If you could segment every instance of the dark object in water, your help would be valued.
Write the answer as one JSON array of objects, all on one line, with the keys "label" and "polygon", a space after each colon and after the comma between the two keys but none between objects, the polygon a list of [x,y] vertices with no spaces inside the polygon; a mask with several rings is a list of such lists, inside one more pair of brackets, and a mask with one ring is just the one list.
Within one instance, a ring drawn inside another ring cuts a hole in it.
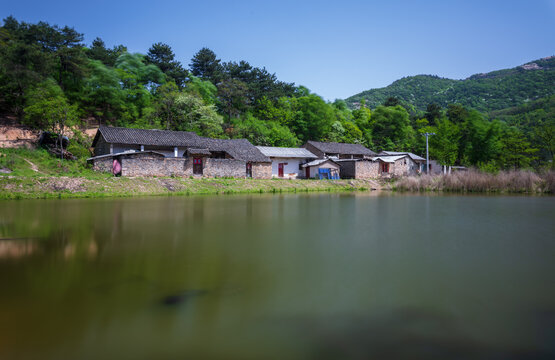
[{"label": "dark object in water", "polygon": [[162,304],[165,305],[175,305],[186,302],[192,298],[208,294],[208,290],[188,290],[180,293],[167,296],[162,299]]}]

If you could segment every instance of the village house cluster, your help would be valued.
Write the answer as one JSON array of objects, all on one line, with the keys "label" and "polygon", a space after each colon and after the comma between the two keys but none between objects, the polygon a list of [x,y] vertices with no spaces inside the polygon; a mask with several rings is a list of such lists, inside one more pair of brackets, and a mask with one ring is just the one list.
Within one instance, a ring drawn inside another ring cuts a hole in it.
[{"label": "village house cluster", "polygon": [[[383,177],[415,175],[426,171],[426,159],[411,153],[385,151],[376,153],[359,144],[353,144],[309,141],[300,148],[291,148],[255,146],[245,139],[214,139],[199,136],[192,132],[157,130],[135,129],[101,126],[93,140],[94,156],[88,159],[94,170],[108,172],[121,176],[167,176],[190,177],[223,177],[265,179],[275,178],[358,179],[369,179]],[[430,162],[430,172],[441,173],[441,167],[434,162]]]}]

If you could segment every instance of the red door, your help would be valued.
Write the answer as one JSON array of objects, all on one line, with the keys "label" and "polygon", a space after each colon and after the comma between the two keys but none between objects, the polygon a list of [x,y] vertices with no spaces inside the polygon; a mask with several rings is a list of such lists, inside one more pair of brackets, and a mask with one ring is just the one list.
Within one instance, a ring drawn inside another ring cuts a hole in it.
[{"label": "red door", "polygon": [[310,168],[308,167],[306,167],[306,178],[309,179],[310,179]]},{"label": "red door", "polygon": [[193,158],[193,174],[198,175],[202,175],[203,173],[203,171],[202,158]]},{"label": "red door", "polygon": [[278,166],[278,175],[279,177],[283,177],[284,175],[284,163],[279,163]]}]

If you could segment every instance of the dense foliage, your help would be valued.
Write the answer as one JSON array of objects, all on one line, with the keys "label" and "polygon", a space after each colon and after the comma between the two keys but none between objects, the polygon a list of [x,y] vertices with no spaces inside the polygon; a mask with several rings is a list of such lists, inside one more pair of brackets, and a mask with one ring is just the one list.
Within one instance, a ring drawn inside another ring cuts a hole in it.
[{"label": "dense foliage", "polygon": [[[402,79],[387,88],[343,101],[327,102],[304,87],[281,81],[266,69],[255,67],[244,61],[223,62],[211,49],[203,48],[193,55],[187,68],[177,60],[170,46],[161,42],[154,43],[146,54],[129,53],[123,44],[108,48],[102,39],[96,38],[89,47],[83,43],[84,36],[71,27],[59,27],[43,22],[31,25],[8,16],[0,29],[0,111],[6,114],[16,114],[23,123],[38,129],[58,131],[68,126],[92,124],[193,131],[200,135],[221,138],[246,138],[256,145],[285,146],[298,146],[308,140],[360,143],[375,151],[386,150],[409,151],[422,155],[426,152],[424,132],[435,132],[430,141],[431,155],[443,164],[477,166],[493,170],[501,168],[538,167],[553,163],[553,97],[497,113],[494,117],[472,109],[484,110],[483,104],[491,104],[487,110],[522,104],[527,100],[553,94],[553,59],[537,61],[534,69],[513,69],[477,76],[463,82],[435,77],[422,76]],[[460,101],[467,92],[473,100]],[[356,99],[360,101],[359,107],[349,108]]]},{"label": "dense foliage", "polygon": [[555,94],[555,57],[548,57],[515,68],[474,75],[464,80],[452,80],[429,75],[421,75],[402,78],[383,88],[368,90],[350,97],[346,100],[350,107],[364,99],[368,106],[375,107],[383,103],[387,98],[394,97],[418,110],[424,111],[430,103],[436,103],[443,107],[455,103],[481,111],[486,112],[517,106],[527,102],[550,96]]}]

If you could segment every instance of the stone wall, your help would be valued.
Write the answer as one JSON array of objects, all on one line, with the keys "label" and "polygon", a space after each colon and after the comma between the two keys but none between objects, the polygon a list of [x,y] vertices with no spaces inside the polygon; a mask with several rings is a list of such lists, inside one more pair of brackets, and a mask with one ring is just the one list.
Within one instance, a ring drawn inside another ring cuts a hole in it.
[{"label": "stone wall", "polygon": [[272,164],[270,163],[252,163],[252,178],[257,179],[271,179],[272,177]]},{"label": "stone wall", "polygon": [[223,159],[205,158],[203,161],[204,168],[203,171],[203,177],[229,177],[242,178],[246,177],[246,161],[227,159]]},{"label": "stone wall", "polygon": [[366,160],[361,160],[357,161],[353,160],[354,161],[340,161],[341,171],[341,178],[360,179],[371,179],[379,177],[379,162],[377,162]]},{"label": "stone wall", "polygon": [[[188,177],[192,176],[213,177],[227,177],[242,178],[246,177],[246,162],[241,160],[229,159],[225,159],[203,158],[203,175],[193,175],[193,157],[183,158],[164,157],[158,154],[142,152],[138,152],[119,156],[117,155],[92,160],[93,169],[97,171],[108,172],[112,172],[113,158],[119,158],[122,166],[122,176],[167,176]],[[252,170],[253,178],[260,179],[270,179],[272,175],[271,163],[252,163]]]},{"label": "stone wall", "polygon": [[393,164],[391,164],[390,169],[390,174],[393,176],[405,176],[412,175],[417,173],[418,166],[410,157],[406,156],[406,157],[399,159]]},{"label": "stone wall", "polygon": [[355,179],[370,179],[379,177],[379,163],[372,161],[355,161],[356,170],[356,174]]},{"label": "stone wall", "polygon": [[121,156],[122,170],[122,176],[186,176],[186,168],[185,159],[175,158],[165,158],[161,155],[149,153],[144,153],[138,152],[138,153]]},{"label": "stone wall", "polygon": [[96,171],[103,172],[112,172],[113,161],[113,157],[104,157],[106,158],[95,159],[92,164],[93,164],[92,168]]}]

